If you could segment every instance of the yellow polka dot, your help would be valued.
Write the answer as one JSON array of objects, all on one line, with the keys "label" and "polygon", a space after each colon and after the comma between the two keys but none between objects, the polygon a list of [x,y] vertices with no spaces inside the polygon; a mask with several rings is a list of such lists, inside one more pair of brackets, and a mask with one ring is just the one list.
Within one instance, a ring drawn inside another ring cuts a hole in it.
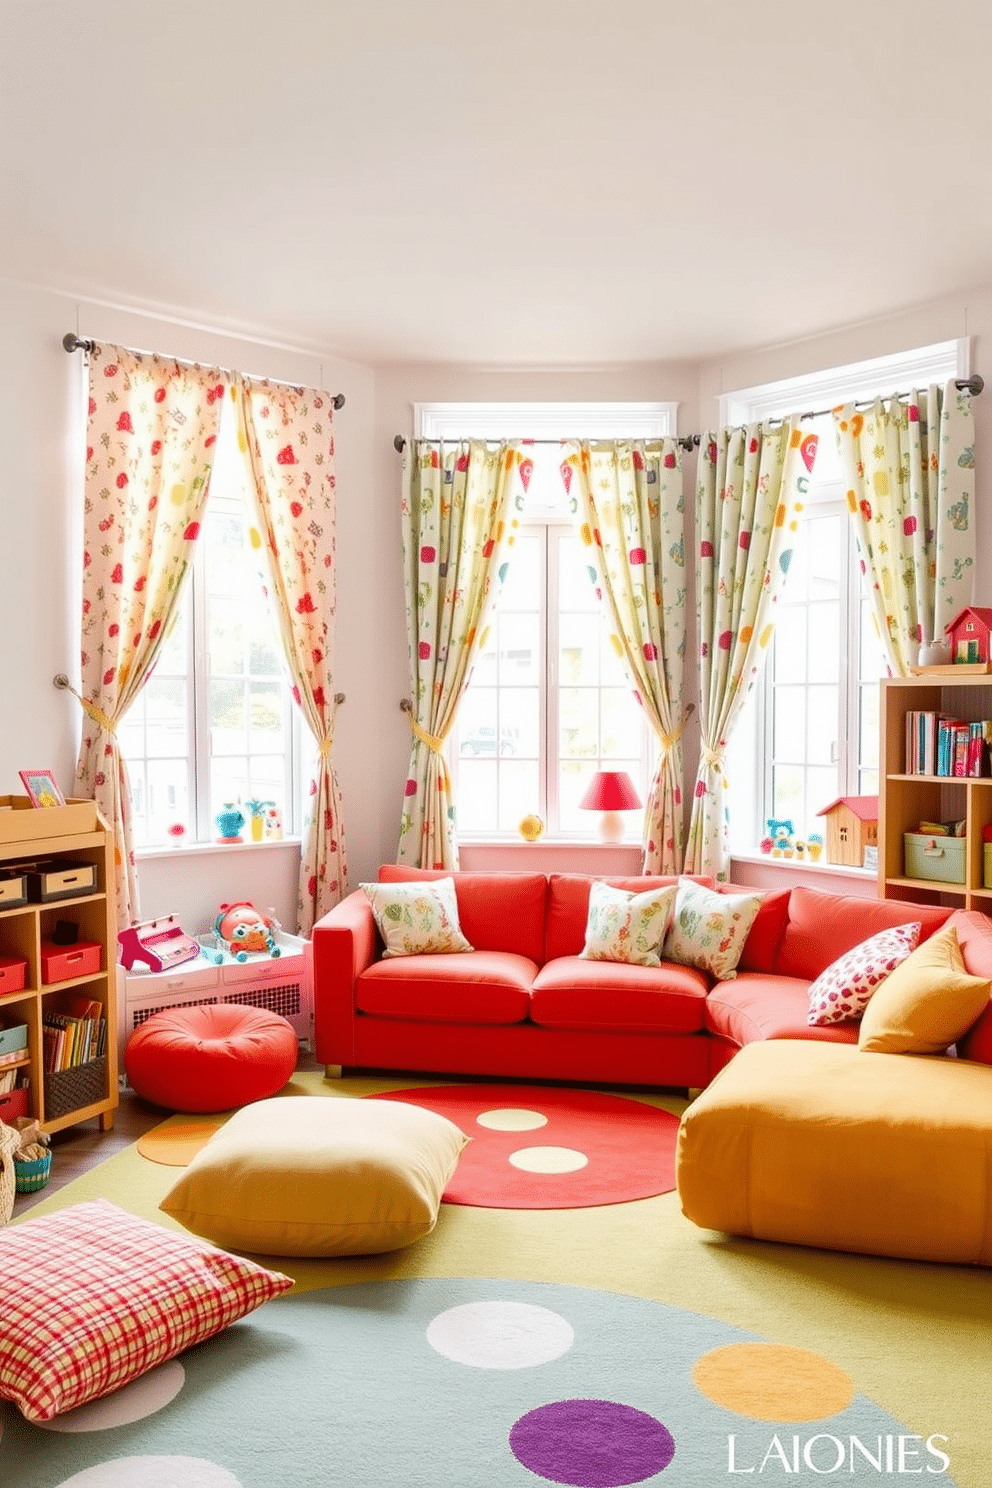
[{"label": "yellow polka dot", "polygon": [[170,494],[170,499],[174,505],[178,507],[183,505],[187,498],[187,487],[182,483],[176,483],[171,487]]},{"label": "yellow polka dot", "polygon": [[750,641],[753,634],[753,627],[749,625],[745,625],[741,629],[739,636],[739,645],[747,645]]},{"label": "yellow polka dot", "polygon": [[849,489],[846,494],[847,503],[850,511],[854,513],[857,509],[857,499],[856,494],[853,490]]},{"label": "yellow polka dot", "polygon": [[875,493],[880,496],[887,495],[890,489],[889,481],[887,472],[883,470],[879,470],[874,473],[873,480],[873,485]]},{"label": "yellow polka dot", "polygon": [[619,637],[611,633],[609,638],[612,646],[619,657],[623,657],[623,647]]},{"label": "yellow polka dot", "polygon": [[584,523],[581,528],[581,536],[582,542],[586,545],[591,545],[592,541],[592,534],[590,525],[588,523]]},{"label": "yellow polka dot", "polygon": [[801,430],[795,429],[791,431],[790,442],[790,448],[795,448],[799,447],[802,441],[802,434]]},{"label": "yellow polka dot", "polygon": [[843,1370],[818,1354],[788,1345],[745,1343],[720,1347],[700,1357],[692,1371],[693,1382],[705,1397],[724,1408],[751,1419],[773,1422],[804,1422],[827,1418],[847,1408],[855,1393],[853,1381]]},{"label": "yellow polka dot", "polygon": [[763,630],[759,638],[759,647],[766,648],[770,642],[774,631],[774,624],[769,624]]},{"label": "yellow polka dot", "polygon": [[775,516],[775,526],[780,528],[784,525],[787,511],[786,505],[782,503],[777,508]]},{"label": "yellow polka dot", "polygon": [[262,539],[260,534],[254,527],[250,527],[249,531],[249,535],[251,546],[257,550],[261,548],[262,544]]}]

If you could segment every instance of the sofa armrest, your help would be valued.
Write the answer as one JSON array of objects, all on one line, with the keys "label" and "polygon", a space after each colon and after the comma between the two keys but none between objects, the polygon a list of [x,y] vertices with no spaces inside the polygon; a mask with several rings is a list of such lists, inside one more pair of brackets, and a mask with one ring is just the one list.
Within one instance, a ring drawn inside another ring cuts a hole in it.
[{"label": "sofa armrest", "polygon": [[355,984],[362,972],[376,960],[379,954],[378,934],[368,897],[358,889],[343,899],[314,925],[312,933],[312,976],[316,1059],[325,1064],[347,1065],[354,1063]]}]

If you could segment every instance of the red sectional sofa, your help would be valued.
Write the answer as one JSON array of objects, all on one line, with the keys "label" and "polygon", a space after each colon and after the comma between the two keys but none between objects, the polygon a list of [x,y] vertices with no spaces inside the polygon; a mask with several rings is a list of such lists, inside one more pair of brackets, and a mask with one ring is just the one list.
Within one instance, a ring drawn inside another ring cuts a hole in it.
[{"label": "red sectional sofa", "polygon": [[[718,982],[694,967],[667,962],[655,968],[582,959],[591,876],[570,874],[454,872],[460,924],[473,952],[381,958],[382,947],[367,897],[359,888],[315,924],[311,945],[316,1057],[327,1066],[692,1088],[704,1087],[745,1043],[771,1039],[812,1039],[857,1043],[855,1023],[812,1029],[806,1021],[808,985],[837,957],[883,927],[920,920],[924,939],[954,914],[968,970],[992,977],[992,936],[985,916],[938,907],[831,895],[800,887],[766,893],[745,945],[735,978]],[[959,1053],[992,1064],[992,1004]],[[387,865],[378,872],[382,883],[446,877],[446,873]],[[636,892],[676,881],[663,877],[609,878],[605,882]],[[735,885],[723,885],[724,891],[755,892]]]}]

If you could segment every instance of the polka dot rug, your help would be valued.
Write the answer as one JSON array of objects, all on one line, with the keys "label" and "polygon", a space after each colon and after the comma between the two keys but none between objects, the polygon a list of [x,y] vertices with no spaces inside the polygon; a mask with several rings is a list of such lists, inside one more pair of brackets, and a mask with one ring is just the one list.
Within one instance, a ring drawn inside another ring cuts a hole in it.
[{"label": "polka dot rug", "polygon": [[28,1425],[9,1407],[1,1408],[0,1464],[17,1488],[297,1488],[304,1484],[385,1488],[534,1488],[541,1483],[607,1488],[643,1483],[680,1488],[714,1488],[745,1472],[754,1481],[811,1485],[836,1472],[849,1484],[894,1450],[908,1467],[941,1470],[941,1448],[923,1442],[865,1396],[843,1370],[815,1352],[756,1339],[739,1328],[657,1302],[580,1287],[489,1279],[439,1278],[342,1286],[279,1298],[239,1325],[113,1395],[42,1427]]},{"label": "polka dot rug", "polygon": [[587,1090],[540,1086],[476,1084],[399,1089],[375,1097],[420,1105],[448,1117],[471,1139],[443,1196],[447,1203],[499,1208],[538,1209],[571,1208],[623,1203],[672,1191],[675,1187],[675,1146],[679,1119],[667,1111],[634,1099]]}]

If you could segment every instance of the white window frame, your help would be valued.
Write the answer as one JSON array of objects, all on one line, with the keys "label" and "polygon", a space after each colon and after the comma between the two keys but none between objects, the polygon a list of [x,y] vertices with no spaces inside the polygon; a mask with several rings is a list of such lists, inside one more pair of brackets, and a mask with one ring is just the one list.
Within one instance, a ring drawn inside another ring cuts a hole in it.
[{"label": "white window frame", "polygon": [[[539,440],[619,438],[656,439],[677,435],[678,403],[669,401],[507,402],[486,401],[414,403],[414,437],[447,440],[470,438]],[[556,769],[551,768],[559,757],[549,744],[558,737],[559,716],[556,665],[558,638],[557,612],[550,616],[548,607],[549,593],[558,593],[554,536],[556,530],[575,532],[562,506],[528,506],[520,525],[521,535],[528,529],[543,528],[544,550],[541,603],[545,646],[539,669],[539,706],[543,732],[539,745],[543,755],[538,812],[549,827],[542,840],[551,843],[574,842],[574,834],[560,831]],[[500,843],[520,840],[517,832],[493,828],[483,833],[459,829],[459,840],[464,843]],[[452,748],[447,756],[456,795],[458,788],[458,761]],[[649,751],[655,739],[645,720],[645,747]]]},{"label": "white window frame", "polygon": [[[742,425],[811,411],[818,412],[851,401],[861,403],[956,378],[965,380],[971,373],[971,338],[965,337],[725,393],[719,397],[720,425]],[[838,687],[842,698],[839,720],[839,792],[860,794],[857,733],[860,704],[859,628],[861,592],[854,539],[848,522],[845,528],[845,548],[848,555],[846,603],[842,603],[841,657]],[[771,731],[771,693],[765,668],[757,682],[752,737],[735,737],[733,742],[756,762],[755,779],[761,781],[761,798],[753,801],[750,820],[745,820],[746,806],[737,801],[731,812],[731,854],[739,859],[757,854],[765,820],[771,813],[772,761],[765,743]],[[839,478],[826,489],[813,487],[808,500],[816,504],[845,500],[844,484]]]}]

